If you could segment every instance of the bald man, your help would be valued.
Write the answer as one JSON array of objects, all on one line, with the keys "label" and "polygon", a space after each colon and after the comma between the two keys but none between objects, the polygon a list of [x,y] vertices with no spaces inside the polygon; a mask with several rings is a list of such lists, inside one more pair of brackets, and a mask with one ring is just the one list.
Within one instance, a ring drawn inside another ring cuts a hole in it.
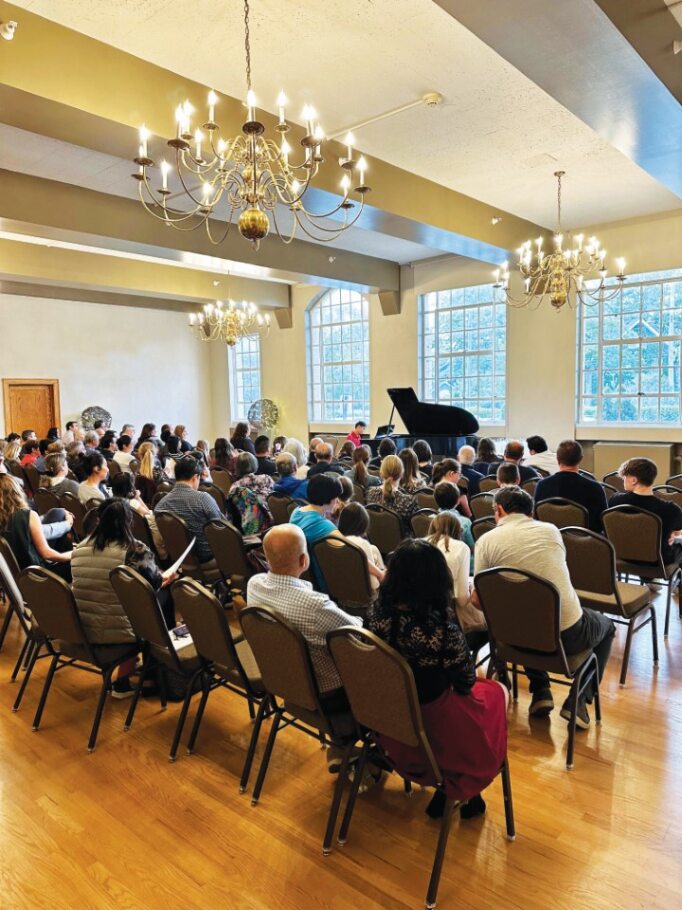
[{"label": "bald man", "polygon": [[[261,606],[273,609],[300,631],[308,644],[322,702],[327,711],[340,714],[349,709],[341,681],[326,644],[326,633],[346,625],[361,626],[362,620],[341,610],[326,594],[313,590],[311,583],[299,578],[310,567],[304,532],[293,524],[282,524],[274,527],[264,536],[263,546],[271,570],[266,574],[257,574],[249,580],[247,590],[247,606]],[[333,774],[340,769],[342,749],[333,747],[327,753],[328,767]]]}]

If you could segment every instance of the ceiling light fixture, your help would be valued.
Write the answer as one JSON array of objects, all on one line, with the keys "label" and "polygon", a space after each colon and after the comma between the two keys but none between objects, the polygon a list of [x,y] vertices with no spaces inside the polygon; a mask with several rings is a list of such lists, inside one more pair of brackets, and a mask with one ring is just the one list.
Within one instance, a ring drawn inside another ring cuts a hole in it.
[{"label": "ceiling light fixture", "polygon": [[558,171],[553,174],[557,179],[557,228],[553,236],[553,250],[548,253],[543,250],[543,238],[539,237],[535,241],[527,240],[517,251],[519,258],[518,266],[524,281],[524,294],[520,297],[514,297],[509,290],[510,275],[508,262],[494,272],[495,280],[493,287],[504,291],[507,304],[516,307],[530,306],[536,310],[548,296],[552,305],[558,312],[567,302],[571,307],[576,299],[587,306],[612,299],[621,291],[625,277],[625,259],[616,259],[617,270],[615,286],[606,286],[608,271],[605,266],[606,252],[594,235],[584,242],[584,235],[564,235],[561,225],[562,205],[561,195],[563,171]]},{"label": "ceiling light fixture", "polygon": [[[175,166],[184,192],[179,194],[190,203],[186,210],[170,205],[168,182],[172,166],[167,160],[160,163],[161,187],[153,189],[148,171],[155,163],[148,151],[150,135],[144,125],[140,130],[139,154],[135,159],[139,171],[132,176],[139,181],[140,198],[147,211],[166,224],[181,230],[192,230],[204,224],[210,241],[217,245],[225,239],[237,211],[239,232],[257,248],[270,231],[270,212],[277,235],[286,243],[292,242],[298,226],[308,236],[317,241],[333,241],[357,221],[363,210],[368,187],[365,182],[367,164],[364,157],[353,158],[354,139],[350,133],[344,138],[347,154],[338,161],[344,173],[340,183],[342,201],[323,213],[311,212],[305,207],[304,198],[323,161],[322,146],[325,136],[314,109],[308,104],[304,108],[305,135],[300,141],[304,153],[299,163],[292,163],[293,150],[285,138],[292,128],[285,117],[286,97],[282,91],[277,100],[279,141],[264,137],[265,125],[257,119],[257,99],[252,88],[249,19],[249,0],[245,0],[244,7],[247,115],[240,135],[226,139],[218,138],[219,128],[215,120],[215,109],[219,99],[214,91],[208,93],[208,117],[201,127],[193,129],[191,121],[193,110],[188,101],[176,108],[177,134],[167,144],[175,152]],[[212,235],[210,219],[217,214],[220,203],[224,203],[225,228],[219,238]],[[281,231],[277,223],[277,209],[280,205],[293,215],[291,232]],[[342,213],[342,224],[331,227],[322,222]],[[353,194],[359,203],[358,211],[349,219],[349,213],[356,205]],[[189,186],[199,178],[200,186],[196,189]]]},{"label": "ceiling light fixture", "polygon": [[15,20],[11,20],[7,22],[0,22],[0,37],[10,42],[14,37],[18,24]]},{"label": "ceiling light fixture", "polygon": [[202,342],[220,342],[233,347],[242,337],[264,330],[264,335],[270,331],[270,316],[261,314],[255,304],[244,301],[238,302],[229,299],[226,305],[221,300],[205,304],[200,312],[189,314],[189,327]]}]

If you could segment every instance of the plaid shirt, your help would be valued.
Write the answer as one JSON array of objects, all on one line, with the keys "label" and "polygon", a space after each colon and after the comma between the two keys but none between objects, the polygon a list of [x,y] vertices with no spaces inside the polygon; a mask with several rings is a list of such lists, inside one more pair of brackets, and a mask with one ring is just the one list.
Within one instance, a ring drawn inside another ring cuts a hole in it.
[{"label": "plaid shirt", "polygon": [[362,619],[344,613],[326,594],[315,591],[309,582],[290,576],[278,575],[271,573],[254,575],[248,582],[247,595],[247,606],[270,607],[299,630],[308,643],[314,670],[321,693],[326,693],[341,687],[341,680],[326,645],[326,636],[328,632],[346,625],[362,626]]},{"label": "plaid shirt", "polygon": [[194,551],[201,563],[207,562],[214,558],[204,534],[204,527],[212,519],[224,517],[212,496],[206,492],[196,491],[186,484],[178,483],[163,497],[154,510],[156,514],[163,512],[172,512],[184,520],[188,527],[190,535],[197,537]]}]

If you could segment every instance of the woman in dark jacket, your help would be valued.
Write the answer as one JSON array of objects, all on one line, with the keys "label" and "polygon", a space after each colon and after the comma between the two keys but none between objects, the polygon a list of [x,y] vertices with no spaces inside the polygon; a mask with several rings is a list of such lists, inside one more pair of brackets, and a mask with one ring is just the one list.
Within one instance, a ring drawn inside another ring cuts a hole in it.
[{"label": "woman in dark jacket", "polygon": [[256,454],[254,445],[252,441],[249,437],[250,429],[248,422],[241,422],[236,424],[234,434],[231,440],[232,446],[236,449],[248,452],[254,455]]}]

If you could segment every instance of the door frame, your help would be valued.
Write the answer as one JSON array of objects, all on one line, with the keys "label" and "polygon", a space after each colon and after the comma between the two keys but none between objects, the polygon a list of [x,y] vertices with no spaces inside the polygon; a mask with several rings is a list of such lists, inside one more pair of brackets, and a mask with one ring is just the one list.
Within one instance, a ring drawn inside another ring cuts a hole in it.
[{"label": "door frame", "polygon": [[52,387],[52,394],[55,410],[55,425],[61,429],[60,383],[58,379],[32,378],[3,378],[3,393],[4,419],[6,431],[9,432],[10,418],[9,391],[11,386],[26,385],[33,385],[38,384]]}]

